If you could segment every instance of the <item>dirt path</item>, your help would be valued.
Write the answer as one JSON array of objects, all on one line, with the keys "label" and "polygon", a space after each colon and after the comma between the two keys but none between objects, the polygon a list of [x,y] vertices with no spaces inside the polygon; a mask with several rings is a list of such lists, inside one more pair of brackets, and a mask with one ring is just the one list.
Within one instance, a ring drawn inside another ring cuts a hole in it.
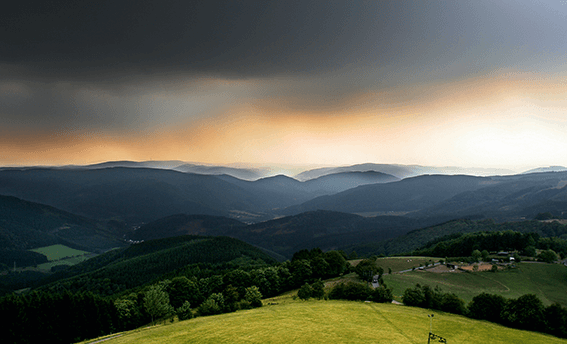
[{"label": "dirt path", "polygon": [[511,289],[504,284],[499,281],[496,280],[486,276],[478,275],[480,276],[490,280],[494,282],[499,284],[505,288],[508,293]]},{"label": "dirt path", "polygon": [[102,339],[95,341],[87,343],[90,344],[99,343],[101,342],[112,339],[118,337],[119,337],[123,334],[117,334],[117,335]]}]

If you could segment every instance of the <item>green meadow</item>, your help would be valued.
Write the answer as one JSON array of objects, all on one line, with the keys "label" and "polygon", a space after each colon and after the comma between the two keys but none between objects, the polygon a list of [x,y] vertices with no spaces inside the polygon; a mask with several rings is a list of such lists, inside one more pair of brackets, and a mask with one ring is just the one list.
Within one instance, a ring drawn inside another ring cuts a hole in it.
[{"label": "green meadow", "polygon": [[414,268],[418,268],[427,264],[431,265],[433,263],[437,262],[443,258],[428,257],[424,257],[411,256],[407,257],[394,257],[378,258],[376,261],[377,266],[383,268],[386,273],[388,272],[388,268],[392,268],[392,272],[396,272],[410,269]]},{"label": "green meadow", "polygon": [[45,255],[49,261],[59,260],[66,257],[71,257],[80,256],[90,253],[88,252],[74,249],[63,245],[57,244],[58,245],[53,245],[34,249],[30,250],[44,255]]},{"label": "green meadow", "polygon": [[51,267],[61,265],[67,265],[71,266],[82,262],[86,260],[95,256],[95,254],[85,251],[75,249],[62,245],[58,244],[29,250],[40,253],[46,256],[49,261],[48,263],[39,264],[37,267],[40,270],[46,271],[50,271]]},{"label": "green meadow", "polygon": [[77,256],[79,257],[74,257],[63,259],[52,261],[51,261],[47,263],[40,264],[37,266],[39,270],[44,270],[48,271],[54,266],[66,265],[71,266],[78,264],[90,258],[90,255],[89,257],[85,256]]},{"label": "green meadow", "polygon": [[522,295],[530,293],[535,294],[546,305],[556,302],[567,307],[567,267],[557,264],[529,263],[519,263],[516,269],[499,271],[495,273],[491,272],[454,272],[438,273],[427,271],[413,271],[400,274],[387,274],[383,276],[385,283],[392,288],[396,299],[400,301],[404,290],[418,283],[433,287],[438,286],[445,292],[454,293],[467,302],[471,301],[473,297],[483,292],[502,295],[507,298],[517,298]]},{"label": "green meadow", "polygon": [[[190,320],[147,327],[127,332],[107,336],[108,340],[104,344],[149,343],[178,344],[183,343],[273,343],[277,344],[306,343],[314,344],[321,343],[389,343],[426,343],[430,326],[428,314],[434,314],[433,323],[433,333],[443,337],[451,344],[486,343],[567,343],[566,340],[538,333],[507,328],[490,322],[478,321],[451,314],[398,305],[342,301],[304,301],[275,298],[277,305],[266,305],[260,308],[221,315],[195,318]],[[92,343],[97,340],[91,340],[84,343]]]}]

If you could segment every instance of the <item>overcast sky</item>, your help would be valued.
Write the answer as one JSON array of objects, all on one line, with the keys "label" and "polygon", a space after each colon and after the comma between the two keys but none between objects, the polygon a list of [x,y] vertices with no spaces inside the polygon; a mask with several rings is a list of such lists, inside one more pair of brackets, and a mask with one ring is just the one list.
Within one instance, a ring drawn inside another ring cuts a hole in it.
[{"label": "overcast sky", "polygon": [[513,168],[567,164],[567,0],[538,1],[256,1],[16,1],[0,10],[0,165],[93,163],[109,160],[179,160],[221,164],[236,163],[342,165],[366,162]]}]

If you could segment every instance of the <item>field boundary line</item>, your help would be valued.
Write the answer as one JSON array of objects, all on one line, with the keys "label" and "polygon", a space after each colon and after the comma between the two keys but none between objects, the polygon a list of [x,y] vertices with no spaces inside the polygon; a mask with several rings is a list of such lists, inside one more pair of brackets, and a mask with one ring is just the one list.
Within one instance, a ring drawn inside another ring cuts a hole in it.
[{"label": "field boundary line", "polygon": [[506,288],[506,292],[510,292],[511,290],[511,289],[501,282],[489,277],[480,275],[478,276],[481,276],[492,281],[501,285],[505,288]]}]

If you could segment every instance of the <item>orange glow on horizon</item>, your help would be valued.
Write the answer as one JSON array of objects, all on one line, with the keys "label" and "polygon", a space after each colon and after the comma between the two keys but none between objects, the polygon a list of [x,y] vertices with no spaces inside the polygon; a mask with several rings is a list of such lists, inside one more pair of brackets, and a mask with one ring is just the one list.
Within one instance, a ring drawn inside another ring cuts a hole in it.
[{"label": "orange glow on horizon", "polygon": [[[179,160],[221,164],[252,162],[309,163],[339,165],[367,162],[378,162],[431,165],[489,166],[514,165],[523,153],[539,159],[548,159],[547,164],[567,164],[566,112],[567,108],[567,86],[551,80],[537,79],[531,76],[479,78],[446,84],[419,85],[412,88],[360,93],[328,109],[297,108],[291,99],[241,101],[224,112],[207,118],[156,129],[147,129],[129,133],[73,132],[49,133],[38,131],[32,133],[0,130],[0,165],[85,164],[114,160]],[[554,152],[546,152],[544,147],[554,147]]]}]

